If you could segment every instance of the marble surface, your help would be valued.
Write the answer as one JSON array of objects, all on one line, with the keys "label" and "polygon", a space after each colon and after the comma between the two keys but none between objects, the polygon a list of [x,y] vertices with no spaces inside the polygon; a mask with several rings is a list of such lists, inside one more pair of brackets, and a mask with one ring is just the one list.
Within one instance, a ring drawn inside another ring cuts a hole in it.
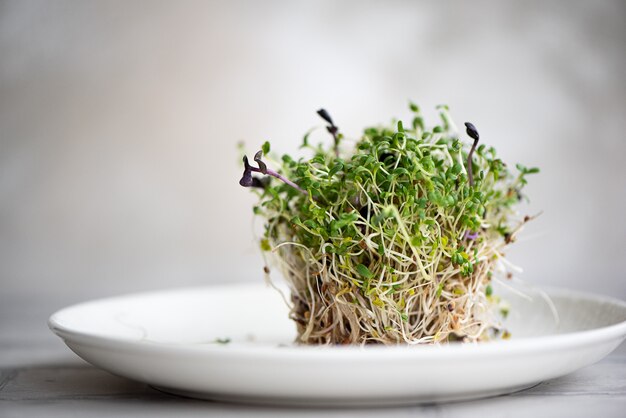
[{"label": "marble surface", "polygon": [[626,345],[622,346],[602,361],[565,377],[545,382],[531,389],[511,395],[475,401],[393,408],[293,408],[230,404],[181,398],[159,392],[146,385],[111,375],[84,362],[75,355],[55,336],[47,329],[46,320],[49,314],[61,307],[90,297],[78,295],[59,295],[31,292],[0,295],[0,417],[106,417],[110,416],[143,417],[175,416],[182,417],[210,416],[229,417],[259,416],[276,417],[320,416],[353,417],[383,416],[388,417],[485,417],[498,416],[516,417],[539,416],[566,417],[585,417],[595,413],[607,418],[622,416],[626,406]]}]

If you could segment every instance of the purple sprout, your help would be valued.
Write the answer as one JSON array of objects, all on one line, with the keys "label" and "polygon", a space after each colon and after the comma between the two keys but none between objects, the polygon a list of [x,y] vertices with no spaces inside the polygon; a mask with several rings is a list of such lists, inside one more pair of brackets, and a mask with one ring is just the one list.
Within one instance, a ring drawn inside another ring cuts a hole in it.
[{"label": "purple sprout", "polygon": [[478,232],[474,232],[466,231],[464,239],[475,240],[478,236]]},{"label": "purple sprout", "polygon": [[241,179],[240,178],[239,184],[244,187],[253,187],[253,183],[252,168],[249,164],[247,156],[244,155],[243,159],[244,167],[244,172]]},{"label": "purple sprout", "polygon": [[467,166],[468,178],[470,186],[473,186],[474,183],[473,180],[472,157],[479,140],[479,136],[478,132],[476,128],[473,124],[469,122],[465,122],[466,130],[467,135],[471,137],[474,141],[469,153],[468,156]]},{"label": "purple sprout", "polygon": [[243,156],[244,170],[243,175],[239,182],[240,185],[244,187],[254,187],[265,188],[269,179],[267,178],[260,178],[252,176],[253,172],[259,173],[277,178],[278,179],[291,187],[306,195],[308,195],[307,191],[298,186],[298,185],[277,172],[268,168],[266,164],[262,161],[263,151],[258,151],[254,157],[254,161],[258,164],[258,168],[250,165],[247,156]]}]

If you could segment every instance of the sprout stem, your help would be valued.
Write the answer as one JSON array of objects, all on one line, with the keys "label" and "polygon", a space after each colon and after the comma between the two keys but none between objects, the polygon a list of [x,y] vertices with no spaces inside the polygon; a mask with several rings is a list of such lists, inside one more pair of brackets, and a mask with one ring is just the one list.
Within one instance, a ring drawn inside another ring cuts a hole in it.
[{"label": "sprout stem", "polygon": [[295,183],[285,177],[279,173],[273,170],[269,169],[266,169],[266,174],[276,178],[288,185],[297,190],[301,193],[308,195],[308,192],[300,187]]},{"label": "sprout stem", "polygon": [[467,169],[469,182],[470,186],[474,186],[473,178],[472,159],[474,151],[475,150],[479,140],[479,135],[477,130],[475,126],[469,122],[465,123],[467,135],[474,139],[473,144],[468,154]]}]

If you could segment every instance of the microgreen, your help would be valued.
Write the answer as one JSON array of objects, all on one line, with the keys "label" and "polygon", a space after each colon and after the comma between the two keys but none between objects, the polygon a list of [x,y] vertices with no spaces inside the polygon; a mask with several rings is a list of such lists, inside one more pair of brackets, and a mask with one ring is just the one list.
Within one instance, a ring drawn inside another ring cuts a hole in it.
[{"label": "microgreen", "polygon": [[311,146],[307,132],[302,145],[312,156],[298,159],[285,154],[280,158],[270,158],[270,142],[265,142],[253,159],[255,166],[245,157],[241,186],[255,188],[260,199],[253,212],[265,220],[264,234],[260,244],[265,254],[283,273],[292,293],[291,316],[297,324],[300,343],[429,343],[455,339],[474,341],[486,338],[487,330],[499,327],[487,308],[494,303],[492,276],[506,246],[529,218],[519,219],[515,211],[528,177],[539,169],[517,165],[517,176],[498,158],[494,149],[479,143],[479,133],[472,123],[465,123],[467,135],[473,140],[471,144],[460,139],[446,106],[438,106],[442,124],[427,130],[418,105],[410,104],[412,123],[410,127],[398,120],[391,126],[368,127],[350,150],[339,148],[342,136],[327,110],[318,111],[333,139],[332,145]]},{"label": "microgreen", "polygon": [[474,186],[473,177],[473,169],[472,165],[473,161],[473,154],[475,150],[479,140],[479,134],[476,128],[473,124],[469,122],[465,122],[466,130],[467,133],[474,141],[468,154],[467,165],[467,169],[469,182],[470,186]]},{"label": "microgreen", "polygon": [[334,152],[337,157],[339,156],[339,143],[341,138],[339,132],[338,127],[334,123],[330,115],[324,108],[317,110],[317,114],[324,120],[328,123],[327,130],[332,136],[334,140]]},{"label": "microgreen", "polygon": [[263,151],[261,150],[254,155],[254,160],[258,165],[258,167],[254,167],[249,164],[247,156],[244,155],[243,159],[244,167],[244,172],[239,182],[240,185],[244,187],[257,187],[265,189],[268,183],[261,179],[252,176],[252,172],[257,172],[274,177],[296,190],[306,195],[308,193],[296,184],[276,171],[267,168],[266,164],[262,161]]}]

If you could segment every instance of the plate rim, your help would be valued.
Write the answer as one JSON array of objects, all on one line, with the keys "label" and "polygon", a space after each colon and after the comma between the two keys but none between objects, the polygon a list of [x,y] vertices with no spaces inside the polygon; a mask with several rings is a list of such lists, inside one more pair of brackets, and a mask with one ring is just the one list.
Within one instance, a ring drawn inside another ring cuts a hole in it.
[{"label": "plate rim", "polygon": [[[303,356],[310,360],[317,358],[327,361],[333,359],[343,362],[347,356],[352,360],[365,359],[371,360],[373,356],[383,360],[387,358],[400,361],[418,356],[425,359],[447,358],[453,356],[461,359],[500,355],[508,355],[524,352],[558,350],[575,346],[580,347],[608,341],[626,338],[626,320],[612,325],[587,330],[561,334],[523,338],[518,340],[457,344],[433,345],[361,346],[316,346],[294,345],[284,346],[261,344],[252,344],[238,345],[171,343],[104,336],[75,330],[62,324],[59,320],[60,316],[68,312],[90,304],[112,302],[119,299],[142,297],[174,292],[185,292],[210,289],[216,291],[237,286],[253,288],[267,286],[262,283],[240,283],[174,288],[143,292],[138,292],[87,301],[68,306],[53,313],[48,320],[49,329],[66,342],[110,349],[131,351],[144,350],[186,354],[208,354],[220,356],[231,356],[270,359],[300,358]],[[602,303],[607,303],[626,310],[626,302],[619,299],[594,293],[555,287],[545,287],[540,288],[550,295],[590,300]]]}]

